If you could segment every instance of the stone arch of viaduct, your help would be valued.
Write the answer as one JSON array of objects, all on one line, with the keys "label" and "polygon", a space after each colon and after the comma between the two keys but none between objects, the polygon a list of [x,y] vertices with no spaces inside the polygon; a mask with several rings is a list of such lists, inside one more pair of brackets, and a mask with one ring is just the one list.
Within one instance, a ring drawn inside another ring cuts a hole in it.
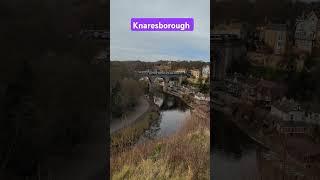
[{"label": "stone arch of viaduct", "polygon": [[155,79],[158,78],[162,78],[164,81],[164,90],[166,90],[168,86],[169,81],[174,78],[177,79],[178,79],[179,85],[181,85],[183,79],[189,76],[185,73],[171,72],[159,72],[141,71],[136,71],[136,74],[138,78],[144,77],[148,77],[149,81],[148,80],[149,86],[149,91],[151,91],[151,90],[154,85]]}]

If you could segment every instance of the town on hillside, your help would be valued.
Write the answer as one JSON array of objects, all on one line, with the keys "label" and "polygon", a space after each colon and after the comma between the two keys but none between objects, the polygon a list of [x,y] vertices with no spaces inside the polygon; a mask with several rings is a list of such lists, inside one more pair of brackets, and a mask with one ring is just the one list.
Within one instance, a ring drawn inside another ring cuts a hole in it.
[{"label": "town on hillside", "polygon": [[[164,62],[159,62],[155,63],[149,68],[145,69],[145,71],[137,71],[142,74],[146,74],[139,80],[147,80],[153,75],[159,75],[154,77],[151,81],[153,81],[156,85],[161,86],[163,90],[172,93],[182,96],[190,97],[193,99],[200,101],[204,101],[209,102],[210,98],[209,97],[209,89],[210,67],[209,63],[200,63],[198,66],[197,64],[191,65],[194,63],[180,62],[176,61],[174,62],[170,61]],[[179,78],[170,78],[169,76],[177,74]],[[166,78],[166,75],[169,75],[168,78]],[[179,76],[180,75],[186,75],[184,76]]]},{"label": "town on hillside", "polygon": [[[122,176],[123,169],[129,167],[133,171],[138,171],[137,175],[139,179],[146,179],[141,177],[140,168],[137,168],[137,164],[143,163],[149,159],[153,162],[165,162],[168,169],[164,170],[168,174],[164,179],[171,179],[172,175],[180,178],[182,173],[176,175],[171,173],[171,169],[176,169],[185,163],[190,163],[194,169],[201,167],[197,174],[193,175],[195,178],[200,177],[204,179],[209,179],[210,149],[210,110],[209,106],[210,102],[210,63],[202,61],[167,61],[111,61],[110,65],[111,111],[110,131],[111,143],[110,153],[111,151],[111,178]],[[147,151],[142,152],[144,148],[149,148],[152,152],[157,151],[156,157]],[[178,153],[178,159],[175,153],[186,150],[189,152]],[[192,157],[191,154],[200,154],[202,156]],[[183,172],[187,172],[191,168],[183,168]],[[152,176],[157,180],[158,173]],[[191,159],[187,160],[184,159],[191,157]],[[197,163],[197,167],[192,165]],[[142,170],[148,172],[148,169]],[[182,177],[183,180],[188,177]],[[168,157],[171,158],[166,162]]]},{"label": "town on hillside", "polygon": [[[233,122],[254,141],[269,149],[267,156],[273,153],[277,154],[277,158],[265,160],[273,170],[267,172],[257,169],[260,179],[307,179],[320,179],[320,83],[319,79],[320,71],[320,7],[314,3],[302,7],[290,16],[281,16],[277,17],[265,15],[263,18],[251,20],[242,17],[238,19],[234,17],[222,17],[214,23],[211,33],[211,55],[212,71],[211,84],[212,88],[211,101],[212,112],[222,112],[230,116]],[[216,2],[218,7],[228,9],[233,1],[227,2]],[[293,4],[286,9],[293,9]],[[262,167],[260,162],[257,166]],[[218,120],[213,118],[212,122]]]}]

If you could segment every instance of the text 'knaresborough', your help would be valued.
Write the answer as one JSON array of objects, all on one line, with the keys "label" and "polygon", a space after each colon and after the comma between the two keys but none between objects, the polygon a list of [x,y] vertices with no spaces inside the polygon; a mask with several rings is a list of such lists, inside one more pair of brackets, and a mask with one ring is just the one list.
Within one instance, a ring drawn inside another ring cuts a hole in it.
[{"label": "text 'knaresborough'", "polygon": [[194,27],[194,23],[193,18],[132,18],[131,21],[131,30],[134,31],[193,31]]}]

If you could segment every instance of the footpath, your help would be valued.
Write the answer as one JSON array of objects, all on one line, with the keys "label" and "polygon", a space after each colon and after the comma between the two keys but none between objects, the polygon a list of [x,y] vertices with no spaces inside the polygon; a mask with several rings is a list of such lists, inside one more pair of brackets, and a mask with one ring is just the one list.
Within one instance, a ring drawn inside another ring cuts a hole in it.
[{"label": "footpath", "polygon": [[143,95],[142,97],[140,97],[138,105],[134,110],[135,111],[128,112],[124,117],[115,119],[112,119],[110,123],[110,135],[118,130],[123,128],[131,124],[136,121],[139,117],[147,111],[149,107],[149,104],[147,100]]}]

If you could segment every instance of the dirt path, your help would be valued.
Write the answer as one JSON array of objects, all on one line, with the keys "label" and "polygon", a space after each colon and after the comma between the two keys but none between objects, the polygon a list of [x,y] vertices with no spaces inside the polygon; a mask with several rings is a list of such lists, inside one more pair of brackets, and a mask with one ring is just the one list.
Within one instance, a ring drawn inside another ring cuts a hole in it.
[{"label": "dirt path", "polygon": [[135,109],[134,111],[128,112],[124,118],[120,118],[114,119],[110,122],[110,134],[111,134],[120,129],[129,125],[135,121],[137,119],[144,113],[148,110],[149,106],[149,104],[146,98],[142,96],[139,100],[139,104]]}]

